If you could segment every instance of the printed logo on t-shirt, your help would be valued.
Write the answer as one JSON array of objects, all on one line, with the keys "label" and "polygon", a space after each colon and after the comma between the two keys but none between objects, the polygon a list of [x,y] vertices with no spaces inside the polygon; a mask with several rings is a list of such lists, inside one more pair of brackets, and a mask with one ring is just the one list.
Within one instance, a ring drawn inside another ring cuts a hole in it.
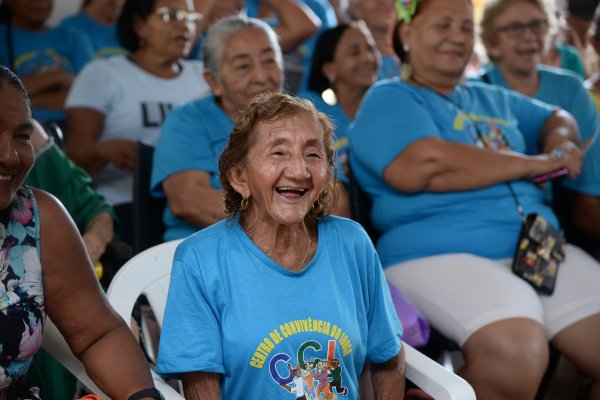
[{"label": "printed logo on t-shirt", "polygon": [[459,113],[455,119],[453,126],[455,130],[466,131],[472,142],[478,147],[496,151],[507,150],[511,148],[508,138],[499,125],[509,126],[505,120],[471,114]]},{"label": "printed logo on t-shirt", "polygon": [[[352,344],[348,336],[340,327],[327,321],[309,318],[287,322],[272,330],[257,346],[249,362],[250,366],[259,369],[264,369],[269,375],[273,383],[280,386],[282,390],[282,394],[287,393],[295,395],[282,398],[290,398],[310,400],[324,400],[347,396],[348,388],[343,386],[342,379],[343,364],[340,360],[352,353]],[[319,337],[326,337],[321,340],[306,340],[300,344],[294,354],[289,354],[281,351],[277,352],[278,345],[300,333],[315,333]]]},{"label": "printed logo on t-shirt", "polygon": [[162,126],[169,112],[173,107],[173,103],[166,103],[155,101],[150,102],[141,102],[142,120],[142,126],[145,128],[153,128]]},{"label": "printed logo on t-shirt", "polygon": [[55,49],[47,49],[43,51],[30,51],[22,54],[17,57],[14,62],[16,73],[20,76],[27,76],[56,70],[61,68],[66,70],[70,70],[71,64],[68,59],[62,56]]}]

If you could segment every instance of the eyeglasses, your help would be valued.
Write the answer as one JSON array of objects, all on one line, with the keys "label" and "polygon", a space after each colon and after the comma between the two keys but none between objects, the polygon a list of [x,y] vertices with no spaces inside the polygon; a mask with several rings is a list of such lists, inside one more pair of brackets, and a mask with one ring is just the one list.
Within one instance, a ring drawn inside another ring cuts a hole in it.
[{"label": "eyeglasses", "polygon": [[161,7],[154,10],[153,14],[158,15],[162,17],[163,22],[168,23],[173,21],[191,23],[201,20],[204,16],[200,13],[186,11],[169,7]]},{"label": "eyeglasses", "polygon": [[524,32],[527,27],[533,34],[539,35],[546,34],[548,29],[548,21],[544,19],[535,19],[528,23],[524,23],[516,22],[498,28],[499,31],[506,33],[508,37],[515,38],[520,37]]}]

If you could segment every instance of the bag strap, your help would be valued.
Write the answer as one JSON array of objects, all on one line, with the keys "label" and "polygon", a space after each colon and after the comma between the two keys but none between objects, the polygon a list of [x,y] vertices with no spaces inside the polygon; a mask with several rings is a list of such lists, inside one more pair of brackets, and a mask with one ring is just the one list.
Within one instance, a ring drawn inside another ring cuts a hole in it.
[{"label": "bag strap", "polygon": [[510,182],[506,182],[506,184],[516,205],[516,208],[519,215],[524,224],[525,223],[527,219],[523,208],[520,202],[519,201],[517,196]]}]

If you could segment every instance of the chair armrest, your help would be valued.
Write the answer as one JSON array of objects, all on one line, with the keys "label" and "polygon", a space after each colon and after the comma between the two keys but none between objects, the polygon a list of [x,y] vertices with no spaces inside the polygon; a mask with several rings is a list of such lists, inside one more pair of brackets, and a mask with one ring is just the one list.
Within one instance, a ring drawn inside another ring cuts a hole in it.
[{"label": "chair armrest", "polygon": [[[110,400],[110,398],[101,391],[88,376],[82,363],[74,356],[63,337],[50,319],[48,318],[44,326],[44,332],[42,346],[46,351],[66,368],[92,392],[103,399]],[[170,386],[158,375],[152,371],[151,372],[155,387],[161,392],[166,400],[178,400],[185,398]]]},{"label": "chair armrest", "polygon": [[403,342],[402,345],[405,349],[406,369],[406,378],[408,379],[429,395],[437,400],[476,400],[475,392],[472,388],[464,379],[449,371],[439,364]]},{"label": "chair armrest", "polygon": [[155,386],[162,394],[165,400],[183,400],[185,399],[181,394],[168,384],[159,376],[152,370],[152,376]]}]

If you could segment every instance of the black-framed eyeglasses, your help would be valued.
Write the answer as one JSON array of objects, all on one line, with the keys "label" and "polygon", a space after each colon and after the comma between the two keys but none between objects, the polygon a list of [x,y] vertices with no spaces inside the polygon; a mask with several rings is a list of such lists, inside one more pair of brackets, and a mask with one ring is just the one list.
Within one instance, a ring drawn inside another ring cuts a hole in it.
[{"label": "black-framed eyeglasses", "polygon": [[168,23],[172,21],[181,22],[195,22],[200,20],[204,17],[201,13],[191,12],[186,10],[182,10],[169,7],[161,7],[154,10],[153,14],[158,15],[162,18],[163,22]]},{"label": "black-framed eyeglasses", "polygon": [[521,36],[527,27],[531,32],[537,35],[546,34],[548,29],[548,21],[545,19],[539,18],[541,19],[535,19],[528,23],[514,22],[498,28],[498,30],[505,33],[508,37],[515,38]]}]

